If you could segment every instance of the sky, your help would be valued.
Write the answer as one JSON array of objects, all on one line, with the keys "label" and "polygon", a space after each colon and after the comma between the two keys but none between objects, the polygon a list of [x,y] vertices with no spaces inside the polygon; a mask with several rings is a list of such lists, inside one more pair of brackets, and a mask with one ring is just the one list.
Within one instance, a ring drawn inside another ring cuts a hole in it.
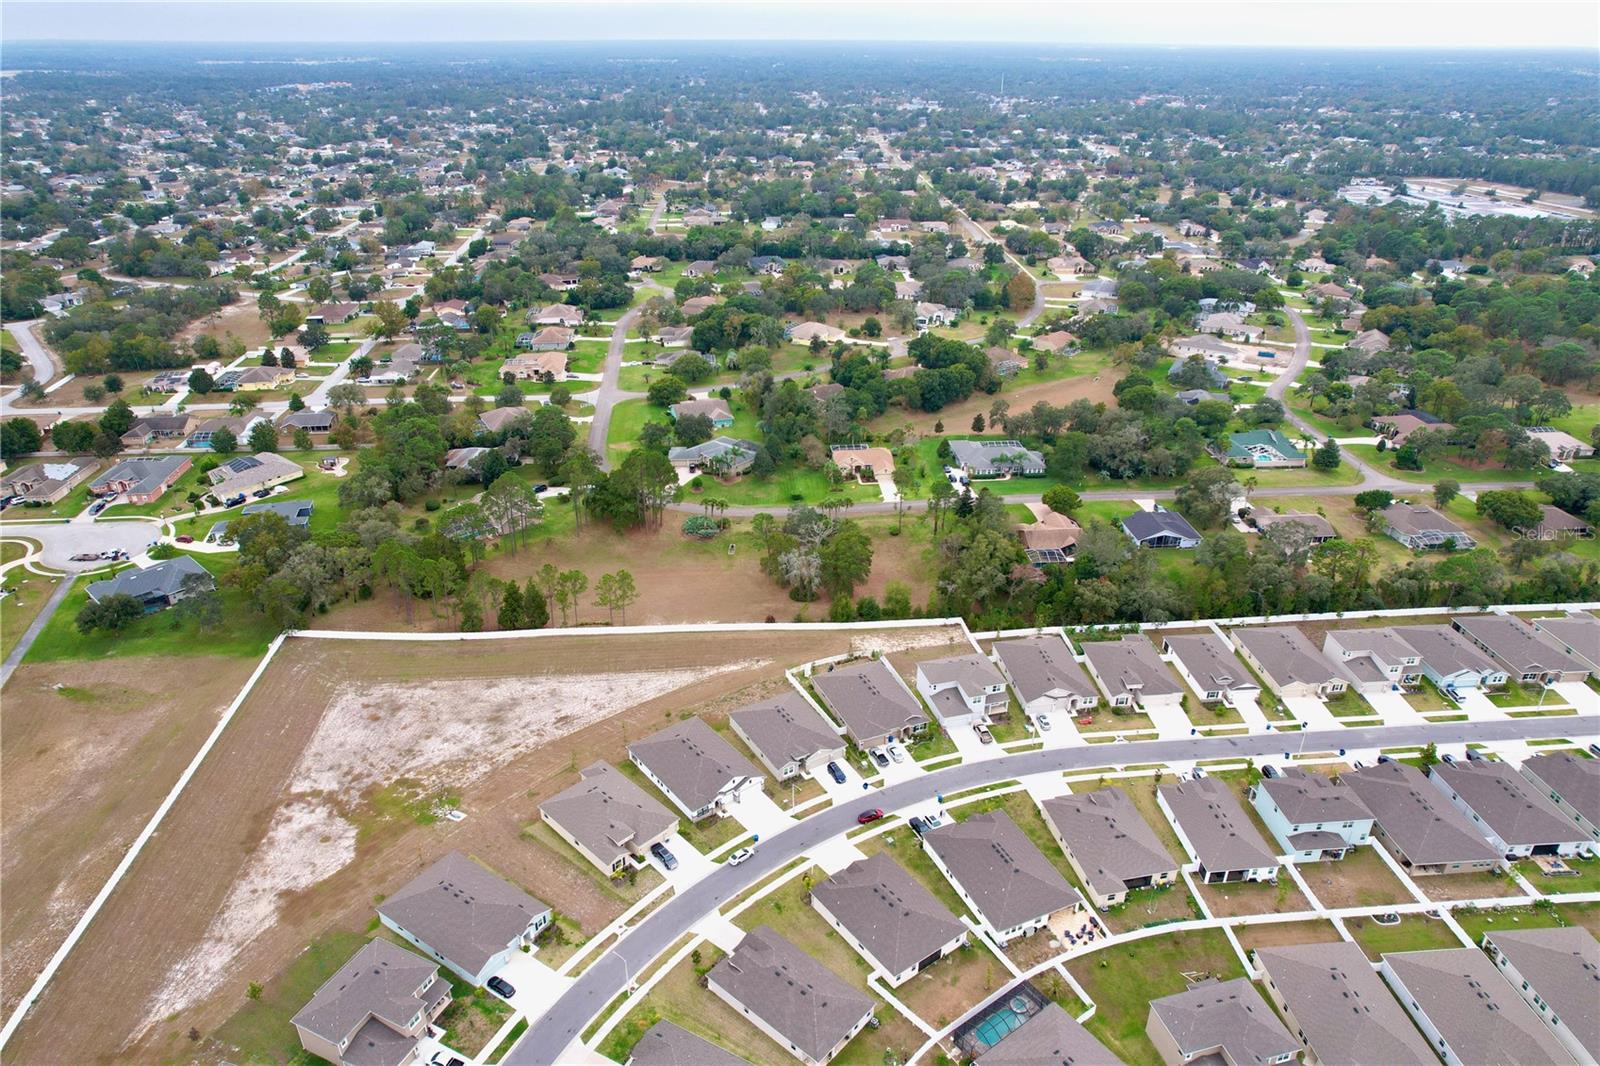
[{"label": "sky", "polygon": [[1138,45],[1345,48],[1579,48],[1600,52],[1600,4],[1592,0],[1209,0],[982,0],[590,0],[580,3],[567,0],[165,0],[0,0],[0,51],[7,41],[54,40],[173,42],[471,42],[635,40],[818,40],[1004,42],[1074,45]]}]

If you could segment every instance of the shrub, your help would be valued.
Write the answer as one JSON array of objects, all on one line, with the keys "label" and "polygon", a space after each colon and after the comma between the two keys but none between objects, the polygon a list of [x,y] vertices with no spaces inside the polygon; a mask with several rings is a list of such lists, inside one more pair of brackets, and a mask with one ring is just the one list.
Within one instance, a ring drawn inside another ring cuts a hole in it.
[{"label": "shrub", "polygon": [[719,523],[715,520],[706,516],[696,515],[684,520],[682,530],[685,535],[698,539],[707,540],[714,538],[721,530]]}]

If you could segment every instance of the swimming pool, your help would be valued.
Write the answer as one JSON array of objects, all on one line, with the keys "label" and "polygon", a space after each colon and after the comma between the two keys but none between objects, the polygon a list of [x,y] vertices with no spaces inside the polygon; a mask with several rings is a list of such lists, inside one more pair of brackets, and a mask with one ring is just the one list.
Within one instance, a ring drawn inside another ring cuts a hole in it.
[{"label": "swimming pool", "polygon": [[971,1034],[974,1040],[984,1048],[992,1048],[1010,1033],[1024,1024],[1031,1013],[1031,1004],[1022,996],[1014,996],[1007,1002],[998,1006],[974,1026]]}]

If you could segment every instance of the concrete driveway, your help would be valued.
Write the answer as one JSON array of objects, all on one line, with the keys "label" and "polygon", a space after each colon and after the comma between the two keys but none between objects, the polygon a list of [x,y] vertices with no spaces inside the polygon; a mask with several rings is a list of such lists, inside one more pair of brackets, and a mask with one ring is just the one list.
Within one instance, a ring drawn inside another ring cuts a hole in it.
[{"label": "concrete driveway", "polygon": [[1385,724],[1414,724],[1424,721],[1421,715],[1405,698],[1403,693],[1391,689],[1380,693],[1368,693],[1363,696],[1377,713],[1382,715]]},{"label": "concrete driveway", "polygon": [[794,825],[794,819],[761,789],[745,788],[737,801],[729,804],[728,813],[750,832],[756,834],[758,842]]},{"label": "concrete driveway", "polygon": [[1305,730],[1336,730],[1342,728],[1341,723],[1328,709],[1323,700],[1317,697],[1284,697],[1283,702],[1284,706],[1294,718],[1304,723]]},{"label": "concrete driveway", "polygon": [[673,887],[675,892],[680,892],[699,881],[717,868],[717,864],[697,849],[680,833],[675,833],[664,843],[667,849],[677,861],[677,869],[669,870],[653,854],[649,855],[649,862]]}]

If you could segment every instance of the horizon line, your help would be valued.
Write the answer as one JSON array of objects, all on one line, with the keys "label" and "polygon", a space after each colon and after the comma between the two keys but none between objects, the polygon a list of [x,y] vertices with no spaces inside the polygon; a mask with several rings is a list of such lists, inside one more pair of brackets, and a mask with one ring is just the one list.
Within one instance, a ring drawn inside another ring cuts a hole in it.
[{"label": "horizon line", "polygon": [[1008,39],[898,38],[800,38],[778,37],[725,38],[711,37],[567,38],[517,38],[410,41],[377,39],[330,42],[323,40],[180,40],[102,38],[12,37],[0,32],[0,43],[27,44],[214,47],[262,48],[280,46],[339,48],[385,47],[430,48],[464,46],[549,45],[774,44],[803,45],[867,44],[888,46],[941,45],[968,47],[975,45],[1003,45],[1033,48],[1129,49],[1150,48],[1196,51],[1257,51],[1290,52],[1361,51],[1548,53],[1594,54],[1588,45],[1522,45],[1506,47],[1491,43],[1434,45],[1414,43],[1378,43],[1305,45],[1202,43],[1178,41],[1041,41]]}]

